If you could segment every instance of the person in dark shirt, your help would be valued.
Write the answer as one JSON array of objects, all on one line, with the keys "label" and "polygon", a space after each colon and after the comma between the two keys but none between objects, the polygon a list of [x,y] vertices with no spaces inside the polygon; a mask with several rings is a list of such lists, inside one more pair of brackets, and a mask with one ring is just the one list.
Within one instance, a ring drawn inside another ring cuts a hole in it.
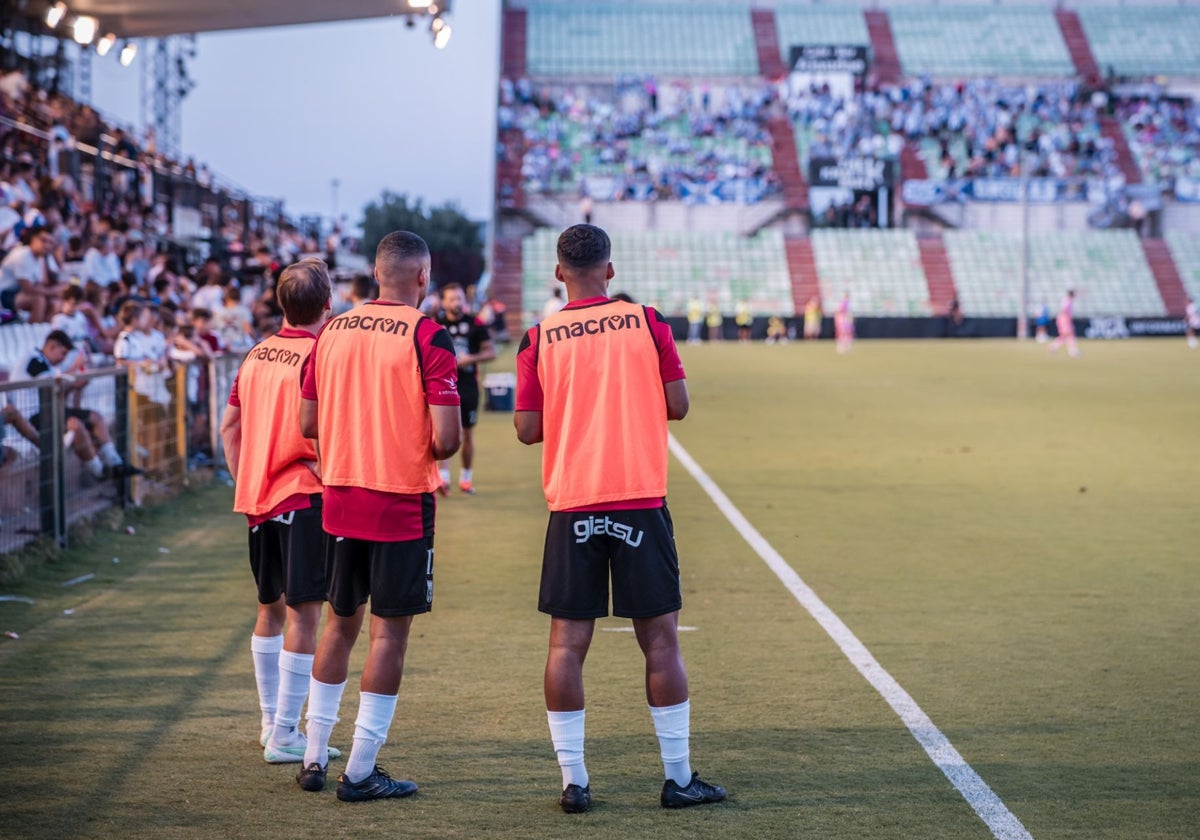
[{"label": "person in dark shirt", "polygon": [[[466,309],[466,293],[459,283],[449,283],[440,289],[441,313],[436,321],[447,330],[453,342],[458,363],[458,389],[460,396],[463,434],[461,451],[462,467],[458,484],[460,491],[466,494],[474,494],[472,469],[474,457],[473,429],[477,421],[479,402],[478,364],[495,359],[496,355],[487,326]],[[450,460],[444,460],[439,463],[441,482],[440,491],[443,496],[448,495],[451,477]]]}]

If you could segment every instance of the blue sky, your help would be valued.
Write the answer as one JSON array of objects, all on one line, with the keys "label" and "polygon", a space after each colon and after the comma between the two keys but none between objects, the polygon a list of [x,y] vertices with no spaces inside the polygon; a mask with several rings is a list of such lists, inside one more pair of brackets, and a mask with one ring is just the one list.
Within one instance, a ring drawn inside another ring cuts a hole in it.
[{"label": "blue sky", "polygon": [[[406,29],[402,17],[200,35],[191,73],[197,84],[183,105],[184,151],[256,194],[283,197],[290,213],[318,212],[327,215],[333,211],[332,179],[339,179],[338,210],[356,224],[363,205],[386,188],[434,203],[454,201],[472,218],[485,219],[491,214],[499,31],[499,0],[458,0],[449,19],[454,35],[445,50],[435,50],[425,27]],[[93,98],[99,109],[140,126],[139,74],[110,58],[94,62]]]}]

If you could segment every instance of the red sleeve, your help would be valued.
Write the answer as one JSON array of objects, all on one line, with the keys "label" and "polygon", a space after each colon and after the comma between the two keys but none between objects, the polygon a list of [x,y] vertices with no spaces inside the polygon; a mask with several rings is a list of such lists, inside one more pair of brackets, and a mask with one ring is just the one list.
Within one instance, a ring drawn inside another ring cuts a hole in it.
[{"label": "red sleeve", "polygon": [[421,359],[423,379],[427,404],[432,405],[455,406],[461,405],[457,388],[458,376],[458,364],[452,340],[446,330],[430,318],[420,320],[417,331],[417,341]]},{"label": "red sleeve", "polygon": [[659,353],[660,373],[663,384],[687,378],[685,373],[670,326],[657,310],[650,308],[648,312],[649,326]]},{"label": "red sleeve", "polygon": [[525,335],[520,344],[516,358],[516,373],[517,379],[515,403],[515,411],[542,411],[544,404],[544,394],[537,371],[537,353],[538,327],[532,327]]},{"label": "red sleeve", "polygon": [[240,408],[240,400],[238,396],[238,377],[240,377],[240,371],[235,377],[231,389],[228,405],[234,407]]},{"label": "red sleeve", "polygon": [[302,364],[301,371],[301,395],[302,399],[314,401],[318,399],[315,365],[316,347],[316,342],[314,342],[313,348]]}]

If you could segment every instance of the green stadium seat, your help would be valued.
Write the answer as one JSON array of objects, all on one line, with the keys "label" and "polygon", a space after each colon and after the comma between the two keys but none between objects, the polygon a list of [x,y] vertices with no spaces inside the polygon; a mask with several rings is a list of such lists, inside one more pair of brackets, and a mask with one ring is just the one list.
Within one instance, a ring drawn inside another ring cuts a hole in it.
[{"label": "green stadium seat", "polygon": [[1165,239],[1173,257],[1187,294],[1194,300],[1200,302],[1200,240],[1192,232],[1175,230],[1166,232]]},{"label": "green stadium seat", "polygon": [[[616,276],[610,285],[610,293],[626,292],[638,302],[654,306],[667,316],[685,315],[689,299],[697,296],[707,304],[714,299],[723,312],[732,314],[738,301],[747,300],[757,315],[795,315],[783,236],[780,231],[765,231],[751,238],[730,232],[716,233],[697,231],[611,231]],[[555,286],[554,274],[558,230],[543,228],[523,241],[523,309],[540,318],[541,307]]]},{"label": "green stadium seat", "polygon": [[[1030,235],[1030,314],[1035,314],[1044,303],[1054,313],[1066,289],[1076,289],[1076,315],[1082,317],[1140,316],[1153,317],[1166,315],[1160,294],[1136,235],[1131,231],[1093,231],[1069,233],[1039,233]],[[979,317],[1015,317],[1019,311],[1021,242],[1020,234],[977,231],[948,231],[942,235],[954,274],[959,300],[965,315]]]},{"label": "green stadium seat", "polygon": [[530,3],[527,13],[527,66],[530,76],[611,76],[633,75],[745,77],[758,75],[758,61],[750,15],[747,9],[679,4],[563,3]]},{"label": "green stadium seat", "polygon": [[1200,8],[1180,6],[1093,6],[1089,4],[1078,4],[1078,16],[1089,41],[1093,55],[1103,73],[1111,67],[1120,75],[1143,76],[1159,75],[1200,76]]},{"label": "green stadium seat", "polygon": [[828,313],[835,311],[845,292],[850,291],[852,311],[858,316],[927,317],[933,314],[915,235],[908,230],[815,230],[811,235],[820,286],[823,310]]},{"label": "green stadium seat", "polygon": [[1036,7],[947,6],[939,5],[896,5],[889,9],[890,22],[904,74],[962,78],[973,76],[1045,77],[1074,75],[1075,69],[1050,6]]}]

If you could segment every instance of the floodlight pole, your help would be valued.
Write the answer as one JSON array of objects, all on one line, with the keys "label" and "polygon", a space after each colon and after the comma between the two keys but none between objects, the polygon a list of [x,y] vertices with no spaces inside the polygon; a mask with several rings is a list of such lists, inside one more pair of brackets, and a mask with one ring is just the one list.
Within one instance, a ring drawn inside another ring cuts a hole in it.
[{"label": "floodlight pole", "polygon": [[1029,275],[1030,261],[1029,229],[1030,223],[1030,180],[1027,165],[1026,151],[1022,149],[1020,153],[1021,173],[1021,196],[1022,230],[1020,260],[1020,275],[1019,308],[1017,318],[1017,340],[1026,340],[1029,336],[1029,326],[1028,322],[1030,279]]}]

